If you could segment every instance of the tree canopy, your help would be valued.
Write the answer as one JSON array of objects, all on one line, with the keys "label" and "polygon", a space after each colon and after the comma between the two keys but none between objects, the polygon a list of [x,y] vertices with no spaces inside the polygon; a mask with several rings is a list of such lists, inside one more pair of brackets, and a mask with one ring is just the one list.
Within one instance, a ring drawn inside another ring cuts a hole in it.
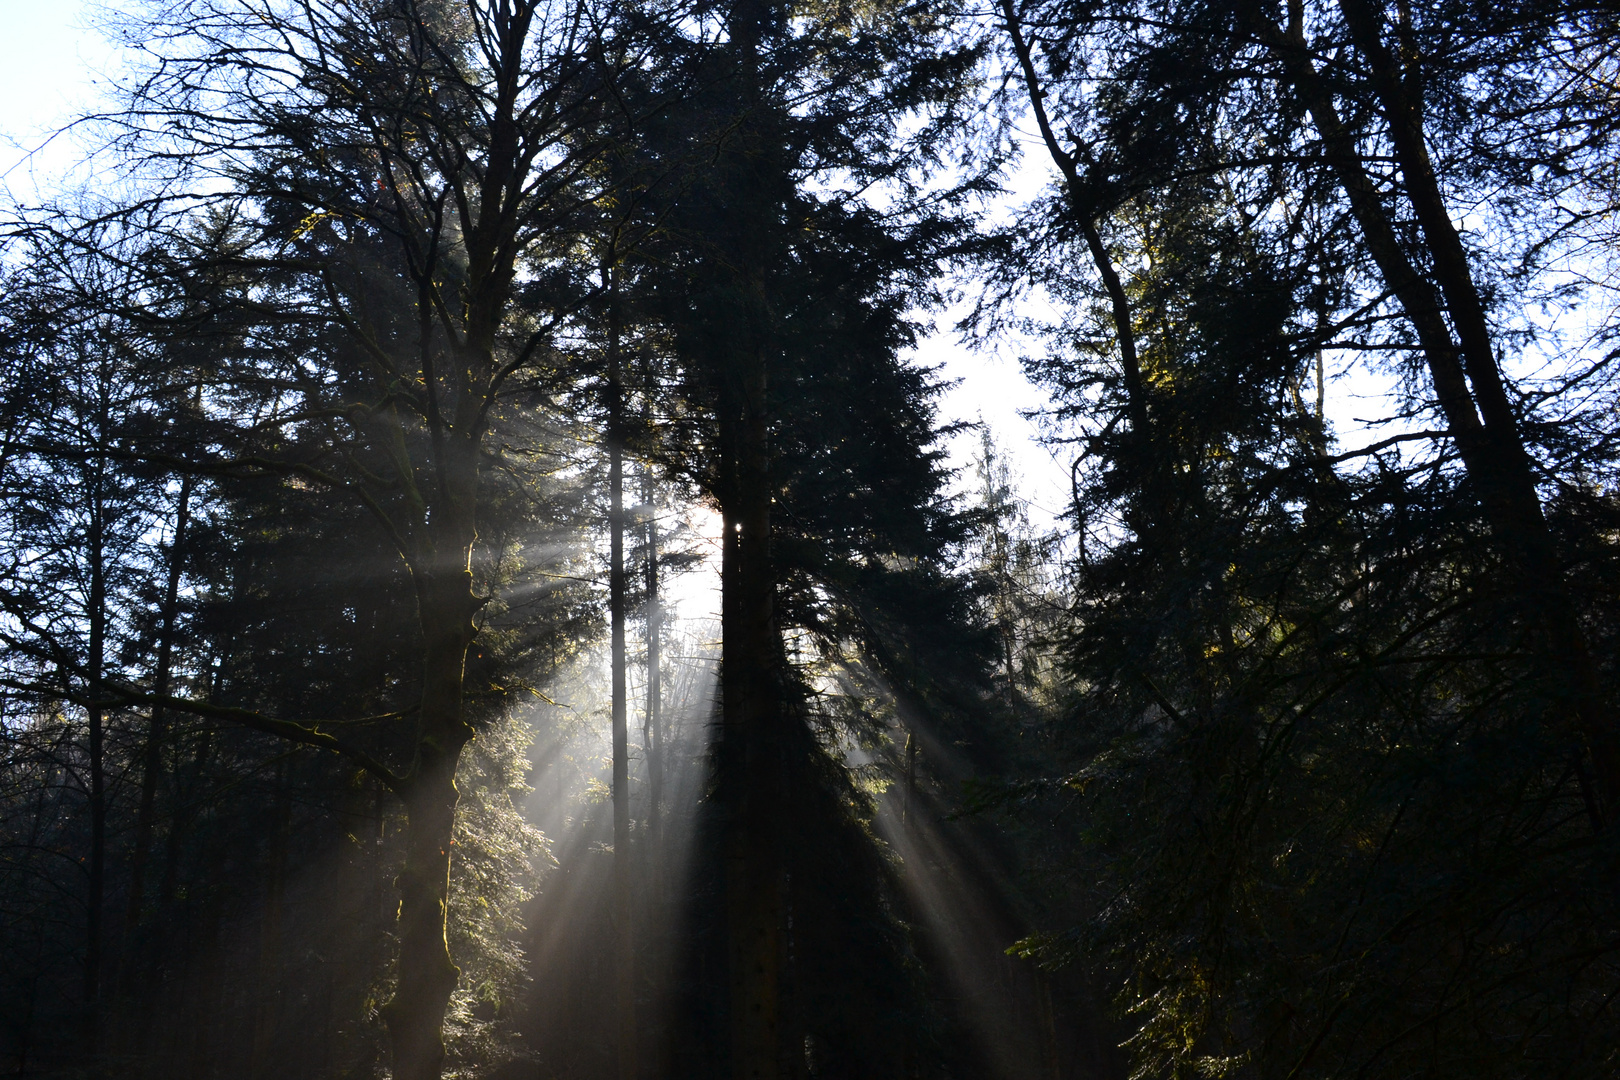
[{"label": "tree canopy", "polygon": [[[0,1049],[19,1075],[604,1078],[1607,1077],[1620,1062],[1617,670],[1616,15],[1606,3],[1006,0],[979,12],[911,0],[856,5],[745,0],[175,0],[104,15],[129,56],[113,107],[92,119],[102,186],[5,206],[0,271]],[[1070,479],[1052,523],[1034,513],[1004,433],[941,411],[949,379],[915,350],[943,312],[983,351],[1014,349],[1046,400],[1040,430]],[[1037,172],[1047,186],[1022,203],[1007,192]]]}]

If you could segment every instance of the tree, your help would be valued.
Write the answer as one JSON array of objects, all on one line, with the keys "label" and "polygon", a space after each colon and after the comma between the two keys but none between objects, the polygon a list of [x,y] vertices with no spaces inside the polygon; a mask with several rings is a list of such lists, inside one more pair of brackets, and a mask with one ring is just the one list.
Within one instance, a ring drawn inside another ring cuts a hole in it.
[{"label": "tree", "polygon": [[[1587,361],[1528,316],[1529,304],[1554,294],[1557,252],[1570,239],[1533,161],[1564,161],[1586,175],[1592,87],[1551,74],[1607,54],[1591,35],[1606,16],[1586,9],[1373,8],[1345,5],[1008,5],[1001,33],[1063,182],[1042,205],[1032,270],[1007,266],[1003,282],[1035,281],[1072,306],[1072,322],[1054,327],[1054,355],[1030,365],[1054,387],[1077,442],[1075,616],[1064,643],[1070,764],[1063,787],[1084,799],[1087,832],[1068,837],[1074,919],[1029,947],[1054,965],[1086,952],[1110,961],[1141,1027],[1132,1042],[1143,1072],[1356,1075],[1518,1075],[1521,1068],[1603,1071],[1613,1046],[1608,938],[1594,909],[1556,915],[1554,896],[1578,893],[1597,906],[1614,864],[1603,812],[1611,687],[1577,636],[1608,638],[1607,607],[1586,584],[1610,572],[1613,550],[1583,532],[1607,515],[1608,438],[1592,415],[1575,441],[1548,437],[1552,415],[1586,416],[1572,388],[1607,384],[1607,360]],[[1322,379],[1327,357],[1378,356],[1404,379],[1396,433],[1342,453],[1299,390]],[[1505,373],[1540,351],[1566,367],[1515,392]],[[1451,218],[1496,184],[1479,230],[1461,234]],[[1518,1058],[1497,1055],[1465,1030],[1516,1040]],[[1557,525],[1574,501],[1584,524]],[[1096,871],[1109,883],[1099,896],[1084,881]]]},{"label": "tree", "polygon": [[[141,668],[131,649],[139,631],[139,582],[158,555],[143,536],[158,520],[161,495],[150,476],[109,452],[141,427],[149,406],[140,377],[143,364],[139,343],[111,318],[80,319],[63,305],[75,286],[53,267],[17,273],[6,316],[6,344],[18,368],[7,388],[7,410],[13,419],[7,455],[6,577],[0,601],[10,658],[5,682],[16,691],[44,690],[49,709],[82,710],[84,735],[73,770],[83,788],[87,829],[83,905],[82,1006],[83,1034],[92,1047],[98,1042],[108,961],[109,780],[116,755],[109,747],[109,725],[123,720],[106,685]],[[66,272],[84,274],[95,287],[116,288],[117,282],[81,259]]]},{"label": "tree", "polygon": [[[187,454],[181,470],[283,476],[364,508],[396,550],[412,582],[421,637],[420,703],[395,716],[401,742],[377,757],[313,725],[194,702],[162,702],[343,753],[403,800],[409,821],[408,855],[400,877],[399,970],[388,1016],[396,1076],[437,1076],[443,1056],[441,1020],[458,975],[444,941],[458,761],[476,730],[467,710],[467,661],[490,599],[477,552],[481,510],[504,436],[519,430],[524,407],[550,393],[551,334],[578,298],[565,279],[579,211],[595,191],[588,168],[600,156],[588,120],[615,74],[607,56],[635,64],[634,50],[603,49],[603,35],[617,32],[582,5],[526,3],[470,7],[407,3],[382,7],[340,2],[262,10],[250,5],[177,5],[140,27],[152,71],[134,84],[117,145],[127,160],[163,161],[173,167],[157,197],[123,219],[144,236],[132,265],[144,276],[137,319],[174,333],[232,335],[203,396],[221,434]],[[76,223],[59,217],[54,229],[71,235]]]},{"label": "tree", "polygon": [[[737,8],[728,49],[715,56],[717,93],[718,163],[680,194],[670,216],[676,277],[661,280],[659,312],[672,332],[683,400],[681,445],[695,448],[673,462],[715,501],[723,517],[722,739],[716,762],[714,824],[723,870],[714,885],[724,899],[730,1069],[738,1076],[778,1076],[812,1045],[851,1068],[897,1067],[906,1045],[882,1047],[845,1000],[836,1010],[824,995],[849,978],[818,964],[860,909],[894,936],[870,941],[871,984],[879,1015],[893,1018],[907,975],[903,933],[881,911],[892,883],[862,830],[872,808],[840,763],[849,718],[817,707],[814,669],[784,634],[833,658],[875,647],[886,619],[909,622],[890,601],[951,592],[957,584],[928,570],[960,536],[961,524],[946,508],[927,377],[899,360],[912,332],[903,315],[909,304],[927,298],[926,280],[957,234],[955,224],[916,204],[887,218],[842,197],[813,195],[809,178],[854,163],[848,142],[869,154],[860,165],[880,176],[904,168],[878,150],[891,121],[831,96],[824,114],[797,121],[783,101],[822,36],[843,32],[837,21],[796,32],[780,12]],[[812,85],[878,78],[885,39],[876,33],[811,71]],[[823,889],[834,851],[862,868],[859,888]],[[952,86],[918,85],[918,107]]]}]

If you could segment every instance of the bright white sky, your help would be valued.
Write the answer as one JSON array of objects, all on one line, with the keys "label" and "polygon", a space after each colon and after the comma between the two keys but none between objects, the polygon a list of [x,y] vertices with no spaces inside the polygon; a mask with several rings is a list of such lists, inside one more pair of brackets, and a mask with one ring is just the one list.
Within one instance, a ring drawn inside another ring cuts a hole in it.
[{"label": "bright white sky", "polygon": [[65,140],[54,140],[41,151],[51,132],[92,104],[96,88],[93,81],[107,67],[111,52],[99,35],[85,29],[86,5],[79,0],[0,0],[0,28],[12,43],[0,68],[0,182],[9,193],[24,197],[36,187],[48,187],[53,173],[59,174],[79,156]]},{"label": "bright white sky", "polygon": [[80,69],[78,44],[83,32],[78,27],[80,8],[79,0],[0,0],[0,22],[14,46],[7,49],[7,63],[0,66],[0,100],[6,101],[6,129],[9,133],[38,117],[51,115],[64,105],[64,94],[77,88],[86,79]]}]

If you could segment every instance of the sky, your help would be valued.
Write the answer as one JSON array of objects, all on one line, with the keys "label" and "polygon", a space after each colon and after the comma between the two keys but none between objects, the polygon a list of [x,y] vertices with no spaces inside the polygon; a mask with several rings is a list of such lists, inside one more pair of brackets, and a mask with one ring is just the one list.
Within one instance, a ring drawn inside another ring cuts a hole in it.
[{"label": "sky", "polygon": [[112,52],[99,35],[86,29],[87,6],[78,0],[0,0],[0,27],[13,45],[5,48],[5,62],[0,64],[0,182],[14,194],[25,194],[36,186],[46,186],[52,174],[70,166],[75,156],[69,140],[47,138],[50,133],[93,102],[97,79],[106,68]]}]

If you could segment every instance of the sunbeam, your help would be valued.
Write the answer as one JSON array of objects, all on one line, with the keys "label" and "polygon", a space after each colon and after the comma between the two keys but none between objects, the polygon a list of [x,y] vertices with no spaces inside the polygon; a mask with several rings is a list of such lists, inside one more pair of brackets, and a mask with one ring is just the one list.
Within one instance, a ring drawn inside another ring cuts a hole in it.
[{"label": "sunbeam", "polygon": [[[536,898],[527,906],[525,946],[530,982],[518,1023],[539,1076],[606,1077],[614,1074],[615,1046],[612,1026],[603,1020],[616,1008],[612,958],[604,943],[614,939],[610,893],[614,860],[606,653],[600,648],[586,655],[552,693],[553,703],[534,707],[528,721],[538,733],[532,758],[532,787],[524,812],[551,840],[552,861]],[[681,958],[679,934],[697,807],[707,776],[718,668],[718,515],[700,508],[686,511],[668,531],[690,553],[661,583],[660,656],[661,684],[655,731],[647,695],[646,648],[631,654],[640,665],[630,671],[628,700],[640,708],[630,727],[642,736],[631,745],[631,827],[637,1023],[646,1060],[656,1060],[667,1048],[675,968]]]}]

